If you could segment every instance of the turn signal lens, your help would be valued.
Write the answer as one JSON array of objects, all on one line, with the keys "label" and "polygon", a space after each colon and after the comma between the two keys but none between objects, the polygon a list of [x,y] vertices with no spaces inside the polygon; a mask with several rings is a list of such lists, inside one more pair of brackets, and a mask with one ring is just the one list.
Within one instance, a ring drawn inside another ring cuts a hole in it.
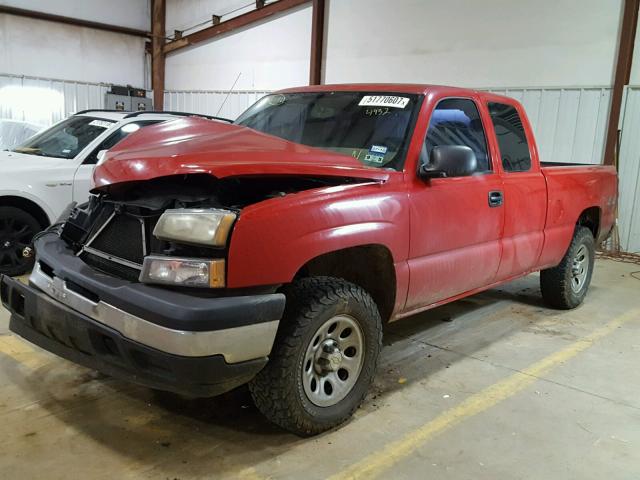
[{"label": "turn signal lens", "polygon": [[140,282],[151,284],[161,284],[178,285],[190,287],[200,287],[221,288],[225,286],[225,259],[216,259],[212,260],[148,256],[144,260],[143,267],[139,277]]}]

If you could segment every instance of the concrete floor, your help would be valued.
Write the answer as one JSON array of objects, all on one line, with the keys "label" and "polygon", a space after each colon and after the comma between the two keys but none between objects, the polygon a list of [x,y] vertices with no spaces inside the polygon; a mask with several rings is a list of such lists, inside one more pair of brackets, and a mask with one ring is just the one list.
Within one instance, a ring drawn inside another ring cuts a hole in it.
[{"label": "concrete floor", "polygon": [[640,281],[629,274],[640,267],[599,260],[587,301],[580,309],[563,313],[543,307],[535,274],[508,285],[393,324],[386,336],[381,365],[373,390],[352,421],[339,430],[306,440],[283,432],[262,420],[244,389],[214,399],[188,401],[119,382],[67,362],[27,344],[7,332],[7,311],[0,311],[0,478],[106,478],[182,478],[362,478],[533,479],[627,479],[640,478]]}]

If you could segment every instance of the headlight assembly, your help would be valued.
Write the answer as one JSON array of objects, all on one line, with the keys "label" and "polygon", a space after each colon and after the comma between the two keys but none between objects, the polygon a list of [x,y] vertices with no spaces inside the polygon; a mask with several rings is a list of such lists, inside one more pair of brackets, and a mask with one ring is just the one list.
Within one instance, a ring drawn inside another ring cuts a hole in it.
[{"label": "headlight assembly", "polygon": [[219,209],[169,209],[162,214],[153,231],[154,236],[162,240],[217,247],[224,247],[236,216],[235,212]]},{"label": "headlight assembly", "polygon": [[141,283],[175,285],[193,287],[223,288],[225,284],[225,259],[208,259],[176,258],[157,256],[149,256],[144,259],[143,267],[139,279]]}]

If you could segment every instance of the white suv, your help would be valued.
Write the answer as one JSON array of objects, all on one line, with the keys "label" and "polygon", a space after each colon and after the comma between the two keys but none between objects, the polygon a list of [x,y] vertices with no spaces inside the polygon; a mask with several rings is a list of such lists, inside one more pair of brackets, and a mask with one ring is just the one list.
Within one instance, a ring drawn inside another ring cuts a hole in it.
[{"label": "white suv", "polygon": [[88,198],[92,172],[101,151],[110,149],[129,134],[145,126],[190,115],[182,112],[124,112],[97,110],[87,110],[78,113],[37,134],[11,150],[0,151],[0,274],[18,275],[30,270],[32,260],[22,256],[23,248],[29,245],[34,234],[52,224],[72,201],[83,204]]}]

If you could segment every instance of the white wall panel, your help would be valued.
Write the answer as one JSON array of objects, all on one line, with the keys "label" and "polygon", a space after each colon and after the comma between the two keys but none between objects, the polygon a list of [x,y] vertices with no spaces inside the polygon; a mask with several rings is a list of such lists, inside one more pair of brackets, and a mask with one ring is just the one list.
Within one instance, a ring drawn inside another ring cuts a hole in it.
[{"label": "white wall panel", "polygon": [[537,140],[541,161],[598,164],[602,162],[604,148],[605,130],[609,108],[611,88],[605,87],[592,87],[582,88],[568,87],[566,88],[522,88],[488,89],[494,93],[509,96],[521,102],[525,108]]},{"label": "white wall panel", "polygon": [[640,87],[631,87],[627,89],[625,108],[623,115],[622,132],[620,143],[619,166],[619,193],[620,197],[618,217],[621,247],[625,251],[629,252],[640,253],[640,134]]},{"label": "white wall panel", "polygon": [[211,26],[212,13],[222,17],[223,22],[239,15],[255,9],[255,2],[249,2],[246,0],[167,0],[166,5],[166,30],[168,35],[172,35],[175,30],[180,30],[188,34],[201,29]]},{"label": "white wall panel", "polygon": [[109,85],[65,81],[30,77],[23,77],[0,74],[0,118],[22,120],[47,126],[64,118],[78,111],[93,108],[104,108],[104,95],[109,88]]},{"label": "white wall panel", "polygon": [[611,85],[622,3],[618,0],[541,0],[537,1],[481,0],[328,0],[325,83],[360,82],[409,82],[467,86],[550,86],[574,85],[578,86]]},{"label": "white wall panel", "polygon": [[150,0],[110,0],[106,1],[90,0],[0,0],[0,5],[8,6],[91,21],[148,31],[150,27]]},{"label": "white wall panel", "polygon": [[229,90],[240,74],[235,88],[239,90],[270,90],[308,84],[309,76],[309,54],[311,38],[311,4],[294,9],[257,24],[167,55],[165,81],[167,90]]},{"label": "white wall panel", "polygon": [[257,100],[268,93],[267,91],[236,91],[229,93],[226,91],[166,91],[164,97],[164,106],[165,110],[181,111],[205,114],[219,116],[232,119],[236,118]]},{"label": "white wall panel", "polygon": [[144,87],[146,83],[144,38],[80,27],[4,14],[0,14],[0,73],[64,79],[77,81],[98,83],[104,82]]}]

